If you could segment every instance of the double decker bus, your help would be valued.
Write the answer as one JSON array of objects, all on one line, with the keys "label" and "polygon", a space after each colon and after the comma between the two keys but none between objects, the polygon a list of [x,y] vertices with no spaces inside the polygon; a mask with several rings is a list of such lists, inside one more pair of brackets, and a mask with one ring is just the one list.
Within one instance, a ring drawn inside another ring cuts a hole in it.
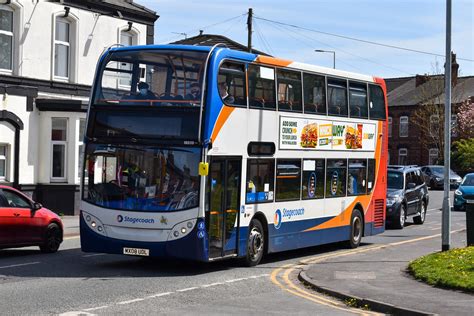
[{"label": "double decker bus", "polygon": [[384,232],[387,154],[387,108],[385,83],[382,79],[234,50],[218,45],[211,47],[174,45],[109,48],[99,60],[91,96],[86,129],[80,224],[82,251],[144,256],[169,257],[205,261],[240,256],[249,266],[258,264],[264,254],[342,241],[356,248],[363,237]]}]

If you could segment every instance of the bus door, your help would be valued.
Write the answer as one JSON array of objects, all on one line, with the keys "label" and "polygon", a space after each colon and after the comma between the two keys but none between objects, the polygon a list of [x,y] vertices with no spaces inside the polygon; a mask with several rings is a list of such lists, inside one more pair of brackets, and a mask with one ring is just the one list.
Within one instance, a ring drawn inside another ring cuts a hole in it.
[{"label": "bus door", "polygon": [[217,258],[232,255],[237,253],[237,247],[239,220],[240,198],[241,166],[242,157],[211,157],[209,177],[209,207],[206,213],[206,220],[208,229],[209,241],[209,258]]}]

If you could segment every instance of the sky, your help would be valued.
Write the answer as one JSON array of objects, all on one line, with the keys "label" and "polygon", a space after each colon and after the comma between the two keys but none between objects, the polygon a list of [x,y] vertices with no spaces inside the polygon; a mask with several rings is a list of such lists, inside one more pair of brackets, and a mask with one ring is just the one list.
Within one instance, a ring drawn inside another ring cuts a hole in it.
[{"label": "sky", "polygon": [[[388,78],[412,76],[419,74],[435,74],[444,73],[443,65],[446,48],[446,0],[275,0],[271,1],[257,0],[228,0],[224,1],[212,0],[193,1],[189,0],[135,0],[135,2],[154,10],[160,17],[155,23],[155,44],[163,44],[198,35],[201,29],[206,34],[216,34],[223,35],[247,46],[247,9],[252,8],[254,13],[252,42],[255,49],[266,52],[276,57],[333,68],[333,53],[314,52],[316,49],[335,51],[337,69]],[[474,0],[452,0],[452,50],[457,56],[461,76],[474,76]],[[426,54],[379,46],[322,33],[327,33],[430,53]]]}]

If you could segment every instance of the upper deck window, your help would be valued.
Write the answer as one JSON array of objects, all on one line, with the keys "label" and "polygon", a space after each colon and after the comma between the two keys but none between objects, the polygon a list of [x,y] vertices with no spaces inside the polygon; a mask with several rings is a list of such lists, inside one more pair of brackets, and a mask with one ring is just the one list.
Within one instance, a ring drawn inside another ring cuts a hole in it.
[{"label": "upper deck window", "polygon": [[321,114],[326,115],[326,100],[325,81],[325,77],[323,76],[316,75],[304,73],[303,75],[304,89],[304,112],[307,113]]},{"label": "upper deck window", "polygon": [[202,79],[207,52],[163,50],[131,50],[129,51],[117,51],[110,54],[100,73],[94,96],[94,105],[109,104],[133,106],[199,106],[201,99]]},{"label": "upper deck window", "polygon": [[349,85],[350,117],[361,118],[368,118],[367,99],[367,85],[358,83],[350,82]]},{"label": "upper deck window", "polygon": [[252,64],[248,66],[249,105],[253,108],[274,109],[276,108],[275,87],[275,69],[267,67]]},{"label": "upper deck window", "polygon": [[379,119],[383,120],[386,118],[385,101],[384,94],[380,86],[374,85],[369,85],[370,96],[369,103],[369,109],[370,119]]},{"label": "upper deck window", "polygon": [[219,89],[219,93],[221,97],[225,104],[240,106],[246,107],[247,103],[246,96],[246,88],[245,65],[233,62],[226,62],[221,65],[219,70],[218,85]]},{"label": "upper deck window", "polygon": [[278,88],[278,107],[280,111],[285,111],[302,112],[302,94],[301,73],[293,71],[288,71],[279,69],[277,70]]},{"label": "upper deck window", "polygon": [[329,115],[342,116],[347,116],[348,112],[347,105],[348,100],[347,99],[347,82],[344,80],[330,79],[328,78],[327,88],[328,98],[328,111]]}]

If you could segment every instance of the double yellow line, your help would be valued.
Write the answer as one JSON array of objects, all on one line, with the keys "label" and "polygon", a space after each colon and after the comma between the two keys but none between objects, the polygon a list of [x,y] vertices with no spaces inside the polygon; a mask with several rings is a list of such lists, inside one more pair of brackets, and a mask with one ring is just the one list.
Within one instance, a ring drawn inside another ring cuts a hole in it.
[{"label": "double yellow line", "polygon": [[[339,301],[329,299],[323,295],[313,291],[309,291],[291,281],[289,276],[294,271],[300,269],[309,264],[313,264],[332,258],[342,257],[344,256],[372,251],[421,241],[435,238],[441,236],[441,234],[436,234],[423,237],[381,245],[372,246],[344,251],[341,251],[336,253],[313,257],[302,260],[298,263],[288,264],[282,266],[272,271],[270,278],[272,282],[287,292],[322,305],[332,308],[361,315],[382,315],[379,313],[371,312],[349,307]],[[457,233],[465,230],[464,228],[450,232],[453,233]],[[283,280],[284,284],[278,280],[279,276]]]}]

